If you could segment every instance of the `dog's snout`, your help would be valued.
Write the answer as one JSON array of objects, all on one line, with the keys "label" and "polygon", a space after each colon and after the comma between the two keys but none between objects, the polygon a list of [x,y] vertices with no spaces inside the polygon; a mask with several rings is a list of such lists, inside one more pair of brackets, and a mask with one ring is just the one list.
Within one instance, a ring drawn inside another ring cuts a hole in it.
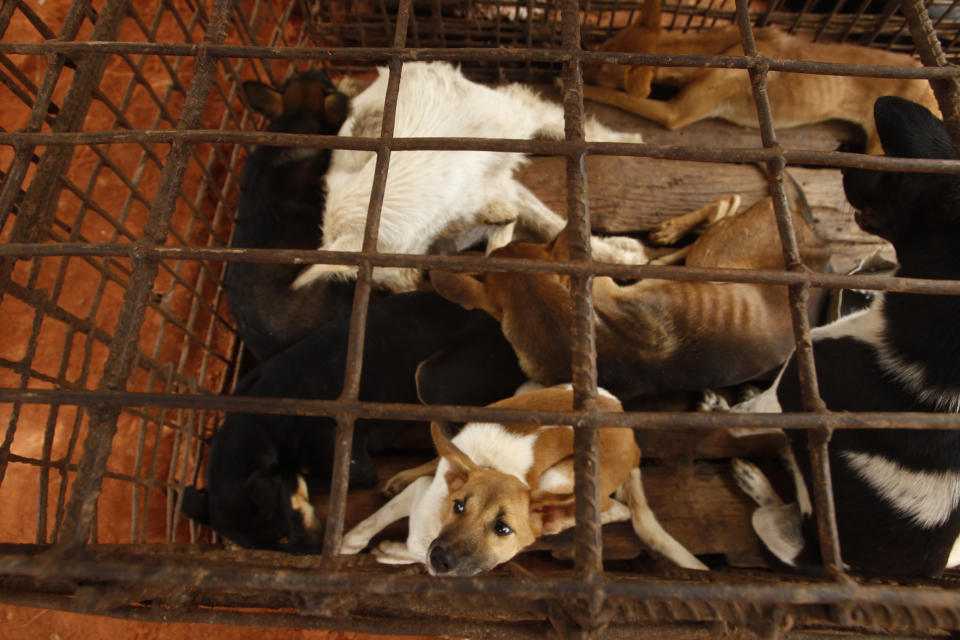
[{"label": "dog's snout", "polygon": [[437,545],[432,548],[430,552],[430,565],[437,574],[443,574],[448,573],[456,566],[456,556],[449,550],[443,546]]}]

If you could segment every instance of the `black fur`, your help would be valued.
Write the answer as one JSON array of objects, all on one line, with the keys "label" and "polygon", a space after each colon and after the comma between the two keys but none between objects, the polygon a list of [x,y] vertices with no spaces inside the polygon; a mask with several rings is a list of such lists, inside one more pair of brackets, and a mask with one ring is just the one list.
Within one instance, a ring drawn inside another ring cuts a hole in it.
[{"label": "black fur", "polygon": [[[333,459],[336,422],[331,418],[230,413],[215,436],[207,462],[205,491],[190,487],[184,501],[183,513],[214,528],[217,532],[242,546],[298,552],[319,551],[321,531],[306,532],[300,514],[290,508],[290,498],[297,488],[296,474],[305,475],[311,493],[328,490]],[[360,391],[360,400],[390,403],[417,403],[415,376],[419,367],[421,394],[443,404],[486,404],[510,395],[523,379],[516,357],[501,333],[499,324],[482,311],[467,311],[432,292],[415,292],[393,295],[371,303],[368,314]],[[341,395],[348,334],[347,316],[312,331],[307,337],[254,370],[239,383],[236,393],[244,396],[334,399]],[[389,446],[408,425],[399,421],[358,420],[355,427],[350,472],[351,487],[370,487],[377,482],[377,472],[371,456]],[[463,344],[492,357],[478,360],[453,355],[446,347]],[[438,353],[443,353],[438,371],[420,363]]]},{"label": "black fur", "polygon": [[[235,227],[230,246],[237,248],[265,248],[316,249],[322,242],[321,226],[324,203],[322,181],[330,159],[330,150],[295,148],[260,145],[247,158],[242,174]],[[258,362],[264,362],[324,323],[349,311],[352,301],[354,284],[344,282],[322,281],[293,292],[290,287],[303,265],[230,262],[225,277],[227,299],[239,335]],[[259,83],[245,82],[244,90],[253,106],[273,117],[267,131],[303,134],[336,135],[346,116],[346,97],[338,93],[324,71],[316,70],[292,77],[279,92]],[[282,113],[276,114],[260,104],[271,91],[284,101]],[[320,96],[331,96],[329,101],[320,100]]]},{"label": "black fur", "polygon": [[[960,432],[937,430],[855,430],[836,430],[829,447],[842,557],[854,569],[891,575],[938,575],[943,569],[952,546],[960,531],[960,509],[955,507],[947,522],[932,529],[919,527],[891,507],[847,465],[841,455],[845,451],[879,455],[911,471],[960,471]],[[857,210],[858,225],[894,243],[900,267],[897,276],[960,280],[960,175],[887,172],[851,169],[844,171],[844,186],[848,199]],[[887,292],[884,297],[885,341],[898,360],[923,367],[925,390],[960,391],[960,334],[957,330],[960,298]],[[874,346],[855,337],[816,340],[814,352],[821,395],[831,411],[941,411],[950,409],[921,396],[880,366]],[[888,97],[876,101],[875,120],[887,156],[914,158],[956,158],[942,123],[923,107],[900,98]],[[790,362],[777,392],[784,412],[802,410],[795,362]],[[797,565],[811,569],[821,564],[813,521],[806,523],[806,543]],[[794,434],[794,450],[805,473],[809,469],[805,434]]]}]

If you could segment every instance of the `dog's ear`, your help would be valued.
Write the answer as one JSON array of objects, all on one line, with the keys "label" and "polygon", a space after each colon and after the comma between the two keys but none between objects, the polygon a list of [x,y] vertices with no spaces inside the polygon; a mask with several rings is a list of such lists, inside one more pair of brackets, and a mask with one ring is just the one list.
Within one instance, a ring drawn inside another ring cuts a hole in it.
[{"label": "dog's ear", "polygon": [[884,96],[876,100],[874,107],[874,115],[877,129],[885,154],[892,157],[915,158],[948,159],[956,158],[950,138],[942,121],[922,105],[896,96]]},{"label": "dog's ear", "polygon": [[574,517],[575,505],[575,498],[573,494],[559,494],[536,490],[531,493],[530,506],[530,522],[536,536],[549,535],[567,528]]},{"label": "dog's ear", "polygon": [[348,97],[341,93],[337,92],[326,95],[324,99],[324,111],[326,123],[330,126],[339,128],[346,119],[348,110]]},{"label": "dog's ear", "polygon": [[301,74],[290,79],[285,86],[282,93],[282,109],[287,112],[301,109],[322,118],[331,129],[339,127],[347,117],[348,100],[346,96],[332,89],[332,85],[325,74],[321,77],[311,74]]},{"label": "dog's ear", "polygon": [[206,489],[198,489],[194,486],[185,487],[181,511],[190,518],[200,524],[209,524],[209,497]]},{"label": "dog's ear", "polygon": [[462,274],[433,270],[428,274],[431,284],[436,292],[448,300],[460,305],[466,309],[482,309],[499,320],[500,315],[487,293],[484,283],[474,276]]},{"label": "dog's ear", "polygon": [[438,422],[431,422],[431,434],[438,456],[446,460],[450,468],[446,474],[446,480],[450,493],[457,490],[466,482],[468,474],[478,468],[471,458],[455,445],[450,438],[444,425]]},{"label": "dog's ear", "polygon": [[242,84],[242,89],[247,101],[252,109],[272,119],[278,117],[283,111],[283,94],[278,90],[263,83],[256,81],[247,81]]},{"label": "dog's ear", "polygon": [[551,255],[553,259],[564,261],[569,260],[570,255],[569,246],[570,228],[566,225],[547,246],[547,253]]},{"label": "dog's ear", "polygon": [[256,507],[258,519],[267,520],[273,517],[280,505],[282,481],[278,474],[271,472],[267,469],[260,468],[248,477],[245,487],[248,496]]}]

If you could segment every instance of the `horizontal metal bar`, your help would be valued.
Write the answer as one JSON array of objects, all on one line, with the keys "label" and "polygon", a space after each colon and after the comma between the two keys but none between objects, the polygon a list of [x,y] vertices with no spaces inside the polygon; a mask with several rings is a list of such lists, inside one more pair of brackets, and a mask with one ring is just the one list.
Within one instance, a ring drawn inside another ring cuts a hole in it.
[{"label": "horizontal metal bar", "polygon": [[960,161],[954,160],[899,158],[849,153],[768,148],[709,148],[688,146],[566,140],[493,139],[469,138],[398,138],[388,139],[279,133],[260,131],[192,130],[144,130],[58,133],[0,132],[0,145],[17,146],[21,145],[44,146],[105,144],[217,143],[354,150],[376,152],[382,149],[397,151],[433,150],[440,151],[481,151],[552,155],[609,155],[718,163],[741,162],[768,162],[782,156],[788,165],[804,165],[940,173],[960,173]]},{"label": "horizontal metal bar", "polygon": [[827,273],[713,268],[659,265],[635,265],[490,257],[478,255],[433,255],[370,253],[284,249],[213,248],[205,247],[150,247],[145,244],[50,243],[44,244],[10,243],[0,245],[0,256],[24,258],[64,256],[143,257],[166,260],[203,260],[254,263],[327,264],[358,265],[367,262],[376,267],[404,267],[468,272],[499,271],[577,275],[590,274],[625,279],[643,278],[688,281],[732,282],[786,285],[806,284],[823,288],[846,288],[942,295],[960,295],[960,281],[905,278],[892,276],[831,274]]},{"label": "horizontal metal bar", "polygon": [[215,562],[190,554],[182,557],[111,553],[106,552],[68,559],[59,554],[26,555],[0,554],[0,573],[4,574],[64,580],[149,584],[186,584],[205,589],[253,589],[288,592],[369,594],[387,596],[400,594],[447,597],[454,595],[496,595],[533,600],[550,599],[560,600],[600,591],[608,598],[624,598],[660,601],[681,598],[694,601],[808,604],[858,603],[952,609],[960,609],[960,591],[938,588],[918,588],[914,586],[859,584],[852,580],[840,583],[807,581],[783,582],[776,584],[732,584],[655,577],[627,576],[608,573],[589,585],[568,573],[557,575],[539,575],[537,580],[490,575],[474,578],[443,578],[392,572],[381,568],[373,580],[369,571],[359,571],[342,566],[330,573],[312,567],[300,568],[273,566],[265,570],[266,563]]},{"label": "horizontal metal bar", "polygon": [[438,48],[351,47],[331,47],[317,48],[232,45],[89,41],[81,42],[46,41],[41,43],[13,42],[0,42],[0,53],[34,55],[59,54],[73,56],[101,54],[154,55],[193,57],[203,52],[213,57],[230,58],[305,60],[327,60],[353,62],[385,63],[392,59],[403,62],[432,61],[472,62],[476,61],[499,62],[540,62],[565,63],[579,59],[584,62],[608,62],[631,65],[747,69],[753,66],[762,65],[773,71],[835,75],[876,76],[899,78],[946,78],[960,76],[960,67],[915,67],[779,60],[764,57],[642,54],[633,54],[578,50],[492,47]]},{"label": "horizontal metal bar", "polygon": [[817,413],[783,413],[637,412],[613,413],[598,411],[539,411],[444,405],[423,405],[334,400],[153,393],[137,392],[29,390],[0,388],[0,403],[8,403],[76,405],[90,407],[154,407],[224,411],[239,413],[336,417],[345,414],[358,418],[428,421],[435,420],[458,421],[513,422],[539,424],[571,424],[579,426],[623,427],[660,429],[677,428],[715,429],[736,428],[755,428],[814,429],[826,426],[832,429],[960,429],[960,414],[907,412]]}]

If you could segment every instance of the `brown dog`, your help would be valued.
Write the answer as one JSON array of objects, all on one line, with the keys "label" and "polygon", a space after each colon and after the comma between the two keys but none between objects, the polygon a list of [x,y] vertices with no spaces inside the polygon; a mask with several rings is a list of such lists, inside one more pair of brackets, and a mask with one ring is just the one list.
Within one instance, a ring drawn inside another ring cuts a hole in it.
[{"label": "brown dog", "polygon": [[[589,62],[583,69],[585,84],[584,97],[620,108],[653,121],[671,130],[711,117],[721,118],[742,126],[758,128],[758,120],[749,77],[746,71],[714,68],[654,67]],[[877,98],[887,95],[897,95],[919,103],[939,114],[937,104],[927,80],[892,79],[771,72],[766,80],[775,126],[788,127],[837,119],[853,122],[865,130],[868,153],[882,153],[873,119],[873,106]],[[642,18],[603,43],[599,49],[606,52],[743,56],[739,30],[735,25],[695,32],[660,31],[660,0],[647,0]],[[812,42],[803,36],[787,34],[772,27],[753,30],[759,53],[771,59],[900,66],[919,66],[918,62],[908,55],[855,45]],[[648,99],[651,83],[673,84],[681,89],[677,96],[667,101]]]},{"label": "brown dog", "polygon": [[[794,342],[785,286],[732,283],[691,282],[648,279],[622,286],[609,277],[596,277],[593,284],[599,383],[623,401],[642,395],[728,386],[749,380],[778,366],[791,354]],[[489,272],[480,277],[433,271],[430,280],[441,295],[470,309],[482,308],[498,319],[526,374],[539,383],[551,385],[571,380],[571,343],[572,305],[566,275]],[[743,213],[717,220],[690,246],[686,265],[703,267],[783,270],[784,266],[772,202],[768,196]],[[827,266],[830,249],[811,227],[802,194],[794,184],[791,211],[802,259],[808,268],[822,272]],[[547,260],[567,260],[569,253],[564,231],[549,245],[513,243],[494,252],[493,256]],[[671,229],[659,229],[661,236],[680,234],[717,212],[717,207],[709,207],[668,222]]]}]

